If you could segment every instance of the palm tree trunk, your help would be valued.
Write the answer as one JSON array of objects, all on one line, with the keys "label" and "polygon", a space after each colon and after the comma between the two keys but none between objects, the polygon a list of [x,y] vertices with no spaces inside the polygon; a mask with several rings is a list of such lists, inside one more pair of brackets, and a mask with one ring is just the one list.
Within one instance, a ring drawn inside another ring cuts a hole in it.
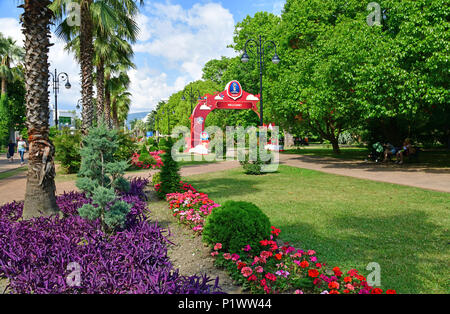
[{"label": "palm tree trunk", "polygon": [[104,82],[105,78],[104,65],[101,61],[97,67],[97,120],[98,122],[103,121],[105,122],[105,116],[104,112],[105,106],[104,107],[105,97],[105,86]]},{"label": "palm tree trunk", "polygon": [[118,114],[117,110],[117,106],[115,104],[112,108],[112,117],[114,128],[118,130],[120,126],[119,125]]},{"label": "palm tree trunk", "polygon": [[111,94],[108,86],[106,83],[105,88],[105,104],[104,108],[105,122],[108,127],[109,128],[111,129],[112,128],[111,119]]},{"label": "palm tree trunk", "polygon": [[1,83],[1,95],[6,95],[7,91],[7,82],[6,78],[2,78]]},{"label": "palm tree trunk", "polygon": [[90,11],[90,7],[92,3],[92,0],[83,0],[81,4],[81,16],[80,39],[80,58],[81,70],[82,92],[82,101],[83,105],[82,116],[83,121],[82,126],[83,133],[87,134],[88,130],[92,125],[93,115],[94,111],[93,104],[93,57],[94,53],[93,40],[93,24]]},{"label": "palm tree trunk", "polygon": [[48,88],[49,70],[48,55],[50,44],[49,40],[50,36],[49,24],[53,14],[48,7],[50,0],[26,0],[23,6],[24,10],[22,17],[23,31],[25,38],[25,73],[26,93],[27,121],[29,148],[29,161],[24,209],[23,214],[24,218],[55,214],[59,211],[55,197],[55,186],[54,147],[49,140],[49,109]]}]

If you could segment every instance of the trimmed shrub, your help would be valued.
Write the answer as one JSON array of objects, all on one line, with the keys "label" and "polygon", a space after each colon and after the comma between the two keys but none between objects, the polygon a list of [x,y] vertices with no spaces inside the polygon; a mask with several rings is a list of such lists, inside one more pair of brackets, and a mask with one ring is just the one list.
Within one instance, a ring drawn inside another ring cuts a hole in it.
[{"label": "trimmed shrub", "polygon": [[171,151],[173,144],[172,138],[169,138],[165,152],[162,156],[162,160],[163,164],[160,174],[160,178],[161,182],[157,192],[158,197],[165,200],[166,194],[173,193],[181,191],[181,178],[179,172],[179,165],[172,157]]},{"label": "trimmed shrub", "polygon": [[270,222],[268,217],[254,204],[247,202],[227,201],[221,207],[217,207],[208,217],[203,232],[203,241],[212,246],[220,242],[224,250],[233,253],[239,253],[245,245],[249,245],[253,247],[259,247],[259,239],[264,239],[270,237]]},{"label": "trimmed shrub", "polygon": [[165,138],[163,137],[159,139],[159,143],[158,146],[160,150],[162,150],[166,151],[168,147],[168,141],[170,141]]}]

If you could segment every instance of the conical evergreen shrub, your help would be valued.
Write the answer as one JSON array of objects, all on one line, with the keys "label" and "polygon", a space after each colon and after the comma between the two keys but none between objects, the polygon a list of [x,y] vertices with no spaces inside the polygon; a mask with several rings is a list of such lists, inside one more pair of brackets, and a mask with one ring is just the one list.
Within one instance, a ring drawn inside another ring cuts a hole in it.
[{"label": "conical evergreen shrub", "polygon": [[160,176],[160,181],[161,181],[159,190],[157,191],[158,197],[162,198],[162,199],[166,197],[166,194],[173,193],[177,192],[181,190],[181,183],[180,185],[181,178],[179,172],[179,165],[172,157],[171,151],[174,144],[172,139],[170,137],[166,143],[165,153],[162,155],[162,159],[163,165],[161,169]]}]

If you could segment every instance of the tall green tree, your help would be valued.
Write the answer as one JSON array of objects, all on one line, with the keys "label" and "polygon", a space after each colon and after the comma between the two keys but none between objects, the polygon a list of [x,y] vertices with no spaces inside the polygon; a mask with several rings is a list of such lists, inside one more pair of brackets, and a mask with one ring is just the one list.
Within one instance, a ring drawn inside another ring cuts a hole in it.
[{"label": "tall green tree", "polygon": [[38,216],[42,214],[47,215],[55,214],[59,211],[55,197],[55,186],[54,147],[49,138],[49,107],[48,88],[49,72],[48,53],[50,45],[50,31],[49,26],[54,13],[48,8],[50,1],[46,0],[25,0],[21,6],[24,11],[21,17],[22,29],[25,39],[24,43],[25,53],[24,65],[25,73],[27,118],[29,149],[29,163],[23,217],[29,217]]}]

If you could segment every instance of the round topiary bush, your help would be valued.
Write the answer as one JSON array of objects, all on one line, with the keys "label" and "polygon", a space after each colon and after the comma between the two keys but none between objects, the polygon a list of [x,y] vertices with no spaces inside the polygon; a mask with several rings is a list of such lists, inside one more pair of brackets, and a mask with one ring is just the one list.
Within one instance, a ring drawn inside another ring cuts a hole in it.
[{"label": "round topiary bush", "polygon": [[259,241],[270,237],[270,222],[268,217],[255,205],[249,202],[227,201],[221,207],[215,208],[207,218],[203,233],[203,241],[212,246],[220,242],[224,251],[232,253],[239,253],[245,245],[249,245],[253,248],[259,247]]}]

